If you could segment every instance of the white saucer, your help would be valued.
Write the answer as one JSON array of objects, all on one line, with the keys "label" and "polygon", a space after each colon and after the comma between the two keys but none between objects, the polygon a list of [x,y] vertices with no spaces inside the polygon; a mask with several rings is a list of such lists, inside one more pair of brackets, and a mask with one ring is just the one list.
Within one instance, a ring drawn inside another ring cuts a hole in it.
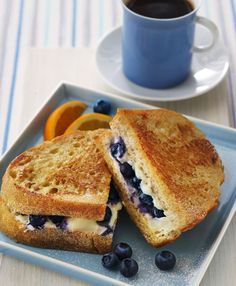
[{"label": "white saucer", "polygon": [[[102,39],[97,48],[96,53],[96,63],[99,71],[103,79],[113,88],[123,93],[128,97],[140,100],[153,101],[174,101],[186,99],[198,96],[214,88],[224,78],[229,66],[228,57],[222,42],[218,41],[217,45],[210,51],[193,55],[192,67],[192,71],[188,79],[181,84],[173,88],[167,89],[152,89],[144,88],[133,83],[126,78],[122,72],[121,51],[121,26],[111,31]],[[208,44],[211,39],[209,32],[199,26],[196,31],[195,43],[204,45]]]}]

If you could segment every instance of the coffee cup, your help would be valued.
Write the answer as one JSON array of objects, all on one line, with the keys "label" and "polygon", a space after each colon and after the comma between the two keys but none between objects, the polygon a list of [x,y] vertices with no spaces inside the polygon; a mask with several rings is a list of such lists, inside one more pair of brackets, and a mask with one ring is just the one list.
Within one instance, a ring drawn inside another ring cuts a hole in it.
[{"label": "coffee cup", "polygon": [[[128,79],[136,84],[147,88],[158,89],[170,88],[175,86],[187,79],[191,71],[192,53],[202,53],[207,52],[215,46],[219,33],[215,24],[210,20],[204,17],[198,16],[197,13],[201,5],[201,0],[188,0],[192,8],[182,15],[168,18],[168,7],[166,8],[167,12],[166,18],[157,18],[155,13],[150,16],[146,10],[140,6],[139,9],[135,9],[135,1],[129,0],[122,0],[123,12],[122,41],[122,62],[123,72]],[[194,43],[195,30],[196,24],[200,24],[209,30],[213,36],[210,44],[203,46],[196,46]],[[153,6],[151,12],[155,11]]]}]

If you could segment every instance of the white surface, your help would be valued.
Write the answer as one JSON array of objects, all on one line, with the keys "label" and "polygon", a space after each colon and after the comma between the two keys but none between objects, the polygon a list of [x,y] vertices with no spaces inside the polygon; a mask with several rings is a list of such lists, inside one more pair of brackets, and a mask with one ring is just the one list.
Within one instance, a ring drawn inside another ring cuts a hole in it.
[{"label": "white surface", "polygon": [[[191,73],[185,82],[175,87],[168,89],[149,89],[137,85],[128,80],[124,75],[122,70],[121,47],[121,28],[118,27],[107,34],[101,41],[97,48],[96,55],[96,61],[98,69],[105,82],[114,88],[132,98],[153,101],[173,101],[186,99],[198,96],[214,88],[224,77],[228,69],[228,57],[224,48],[220,41],[217,42],[215,47],[206,52],[196,53],[193,54],[192,69]],[[210,40],[211,43],[211,37],[208,37],[210,32],[201,26],[197,28],[195,41],[199,46],[203,45],[207,45]]]},{"label": "white surface", "polygon": [[[93,54],[87,50],[83,49],[67,50],[43,50],[33,49],[28,51],[28,63],[26,67],[23,92],[20,90],[17,91],[22,93],[24,100],[21,112],[22,116],[19,125],[19,131],[28,122],[58,83],[62,80],[67,80],[77,84],[81,84],[85,86],[107,91],[113,90],[103,83],[96,71]],[[10,257],[3,255],[0,265],[0,285],[13,286],[13,285],[24,286],[43,286],[48,285],[57,286],[88,285],[83,282],[71,279],[59,274],[57,274],[37,266],[28,264]],[[158,106],[166,107],[194,116],[218,123],[226,125],[230,124],[228,115],[226,82],[224,81],[209,93],[197,98],[179,102],[159,103]],[[230,225],[202,282],[200,286],[231,286],[236,285],[236,275],[235,271],[236,259],[236,222],[235,217]]]}]

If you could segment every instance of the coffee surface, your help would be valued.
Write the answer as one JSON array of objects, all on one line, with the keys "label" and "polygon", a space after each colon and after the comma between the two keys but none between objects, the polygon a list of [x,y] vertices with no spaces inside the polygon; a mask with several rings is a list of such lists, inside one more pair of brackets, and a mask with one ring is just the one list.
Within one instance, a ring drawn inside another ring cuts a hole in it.
[{"label": "coffee surface", "polygon": [[175,18],[183,16],[189,13],[193,10],[193,6],[192,5],[189,1],[185,0],[130,0],[127,5],[128,8],[134,12],[143,16],[154,18],[164,19]]}]

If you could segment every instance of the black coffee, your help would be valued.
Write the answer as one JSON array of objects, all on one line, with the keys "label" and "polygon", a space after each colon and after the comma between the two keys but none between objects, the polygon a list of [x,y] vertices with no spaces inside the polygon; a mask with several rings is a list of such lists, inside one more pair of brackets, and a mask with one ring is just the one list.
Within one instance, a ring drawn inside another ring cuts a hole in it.
[{"label": "black coffee", "polygon": [[131,10],[136,13],[147,17],[164,19],[180,17],[189,13],[194,9],[192,4],[189,1],[185,0],[130,0],[127,5],[127,7]]}]

